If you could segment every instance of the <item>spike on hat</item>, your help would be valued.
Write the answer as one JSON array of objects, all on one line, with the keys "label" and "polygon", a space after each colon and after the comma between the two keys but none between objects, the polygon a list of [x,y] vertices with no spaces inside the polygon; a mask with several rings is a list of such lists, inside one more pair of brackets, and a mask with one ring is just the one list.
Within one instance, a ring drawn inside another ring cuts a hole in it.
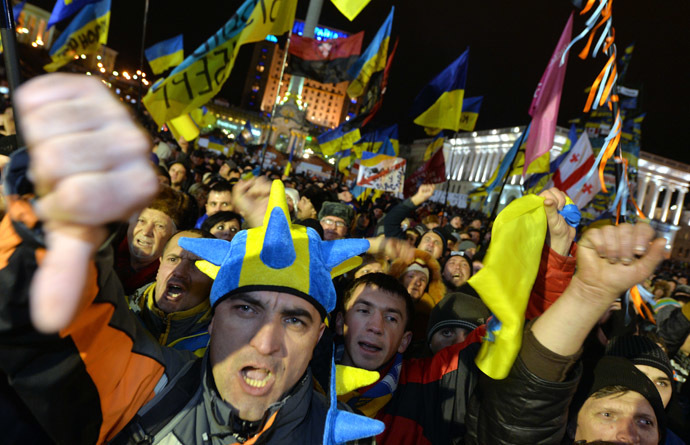
[{"label": "spike on hat", "polygon": [[213,239],[181,238],[178,245],[206,260],[198,262],[206,273],[216,274],[210,297],[213,306],[226,297],[240,291],[266,290],[289,293],[304,298],[315,306],[323,316],[335,308],[336,295],[331,279],[333,269],[343,270],[337,266],[366,251],[369,247],[369,241],[362,239],[349,239],[323,242],[315,230],[299,225],[291,225],[283,182],[277,180],[272,183],[268,206],[262,226],[239,232],[231,242]]},{"label": "spike on hat", "polygon": [[380,421],[346,411],[337,409],[336,374],[336,366],[332,359],[331,369],[330,388],[329,394],[330,396],[330,406],[327,415],[323,439],[323,444],[328,445],[342,444],[364,438],[376,436],[384,431],[385,425]]}]

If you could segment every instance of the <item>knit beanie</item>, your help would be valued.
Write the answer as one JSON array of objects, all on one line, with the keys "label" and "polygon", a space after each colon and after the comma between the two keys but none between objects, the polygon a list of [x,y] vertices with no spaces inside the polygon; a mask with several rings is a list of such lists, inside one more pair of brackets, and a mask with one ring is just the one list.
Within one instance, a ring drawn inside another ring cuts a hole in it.
[{"label": "knit beanie", "polygon": [[607,344],[605,355],[623,357],[629,360],[636,365],[647,365],[658,369],[662,371],[668,376],[670,380],[673,380],[673,370],[669,359],[666,353],[652,340],[647,337],[636,335],[627,335],[616,337]]},{"label": "knit beanie", "polygon": [[311,203],[318,215],[320,211],[324,202],[328,199],[328,194],[323,190],[316,186],[312,185],[302,192],[301,196],[306,197]]},{"label": "knit beanie", "polygon": [[482,300],[461,292],[448,293],[432,310],[430,314],[427,332],[427,343],[429,343],[434,334],[443,328],[448,327],[461,327],[471,331],[484,324],[490,315],[490,312]]},{"label": "knit beanie", "polygon": [[588,394],[588,398],[596,392],[606,387],[613,386],[622,386],[640,394],[647,400],[653,409],[656,415],[660,439],[659,443],[663,443],[666,427],[666,417],[662,401],[658,391],[655,385],[646,375],[636,368],[631,361],[622,357],[605,356],[598,361],[594,371],[594,380]]},{"label": "knit beanie", "polygon": [[450,259],[456,256],[461,257],[469,266],[469,273],[471,277],[473,274],[473,269],[472,258],[470,255],[463,251],[451,251],[449,256],[446,260],[444,264],[443,263],[442,271],[442,273],[445,268],[446,263],[447,264]]}]

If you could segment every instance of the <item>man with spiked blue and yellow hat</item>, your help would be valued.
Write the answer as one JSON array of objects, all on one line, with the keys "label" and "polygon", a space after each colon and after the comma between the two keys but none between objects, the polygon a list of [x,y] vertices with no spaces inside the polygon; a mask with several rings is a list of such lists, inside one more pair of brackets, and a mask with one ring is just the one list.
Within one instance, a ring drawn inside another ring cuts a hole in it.
[{"label": "man with spiked blue and yellow hat", "polygon": [[[155,341],[127,308],[121,285],[113,272],[110,249],[100,249],[107,236],[107,224],[125,217],[155,193],[156,180],[147,162],[148,142],[121,104],[99,83],[80,76],[60,74],[27,82],[16,102],[26,111],[23,122],[31,152],[32,174],[39,196],[13,188],[11,208],[0,227],[0,286],[1,349],[0,371],[12,377],[12,388],[50,438],[57,443],[182,443],[186,444],[267,443],[343,443],[380,434],[384,424],[339,409],[335,397],[337,390],[335,366],[331,374],[330,401],[315,390],[308,364],[324,328],[326,314],[334,309],[337,297],[330,278],[358,264],[351,259],[371,247],[367,240],[322,241],[313,229],[291,225],[282,182],[274,181],[263,225],[239,233],[230,241],[181,238],[178,245],[199,258],[197,266],[215,279],[210,296],[213,312],[210,345],[204,358],[195,358],[191,352],[166,348]],[[50,180],[39,166],[54,155],[55,145],[45,143],[51,136],[50,128],[57,129],[70,155],[50,161],[61,175]],[[51,200],[52,192],[92,194],[105,188],[111,191],[99,200]],[[104,155],[77,169],[61,160],[84,159],[91,151]],[[45,106],[57,115],[50,125],[39,123]],[[13,168],[22,163],[25,178],[27,152],[12,159]],[[112,145],[102,144],[103,134],[121,135]],[[67,111],[78,105],[86,114],[79,117]],[[61,95],[45,100],[49,91],[59,91]],[[36,198],[39,211],[34,212],[31,199]],[[79,187],[85,177],[90,187]]]}]

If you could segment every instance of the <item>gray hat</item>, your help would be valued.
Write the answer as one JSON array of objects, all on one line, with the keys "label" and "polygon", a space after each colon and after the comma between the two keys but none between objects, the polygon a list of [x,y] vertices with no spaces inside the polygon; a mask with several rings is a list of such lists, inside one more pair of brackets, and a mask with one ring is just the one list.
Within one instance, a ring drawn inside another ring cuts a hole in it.
[{"label": "gray hat", "polygon": [[472,248],[476,249],[477,245],[473,242],[468,240],[465,240],[460,243],[457,250],[462,251]]},{"label": "gray hat", "polygon": [[318,215],[319,220],[327,216],[332,216],[342,218],[347,226],[350,226],[354,217],[354,212],[353,208],[346,204],[338,202],[334,202],[326,201],[322,205]]}]

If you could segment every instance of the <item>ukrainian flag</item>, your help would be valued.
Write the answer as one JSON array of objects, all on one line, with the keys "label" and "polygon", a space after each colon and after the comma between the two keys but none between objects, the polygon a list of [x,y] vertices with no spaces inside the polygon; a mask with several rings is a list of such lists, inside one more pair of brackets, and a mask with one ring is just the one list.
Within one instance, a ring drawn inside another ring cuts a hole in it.
[{"label": "ukrainian flag", "polygon": [[82,8],[53,44],[49,53],[53,62],[43,67],[46,71],[53,72],[73,60],[75,55],[82,54],[92,54],[98,52],[102,44],[107,44],[110,15],[110,0],[101,0],[96,3],[89,4]]},{"label": "ukrainian flag", "polygon": [[331,156],[340,151],[351,149],[356,141],[357,141],[361,138],[359,128],[348,131],[344,130],[343,124],[335,129],[319,135],[317,139],[322,153],[327,156]]},{"label": "ukrainian flag", "polygon": [[372,167],[384,161],[392,158],[392,156],[364,151],[361,158],[360,165],[368,167]]},{"label": "ukrainian flag", "polygon": [[426,148],[423,160],[426,162],[439,150],[437,149],[442,149],[444,144],[445,138],[442,133],[432,140],[432,141]]},{"label": "ukrainian flag", "polygon": [[483,99],[483,96],[478,97],[464,98],[463,101],[459,129],[466,131],[474,131]]},{"label": "ukrainian flag", "polygon": [[374,73],[384,70],[386,64],[394,11],[394,6],[385,21],[365,51],[355,63],[349,68],[348,75],[353,79],[348,87],[347,92],[348,96],[355,98],[361,96],[364,92],[369,81]]},{"label": "ukrainian flag", "polygon": [[57,0],[50,17],[47,25],[47,29],[57,23],[70,17],[75,14],[87,5],[99,1],[97,0]]},{"label": "ukrainian flag", "polygon": [[178,65],[184,60],[183,41],[183,35],[181,34],[174,37],[155,44],[145,50],[145,55],[154,74],[158,75],[170,68]]},{"label": "ukrainian flag", "polygon": [[461,115],[463,107],[464,92],[467,74],[469,53],[469,47],[462,55],[440,73],[427,85],[419,93],[414,102],[411,114],[414,118],[414,123],[424,127],[457,131],[461,128]]},{"label": "ukrainian flag", "polygon": [[360,157],[363,151],[367,151],[375,153],[381,153],[393,156],[397,156],[399,152],[399,146],[398,125],[394,123],[393,125],[364,134],[355,144],[353,148],[357,156]]}]

